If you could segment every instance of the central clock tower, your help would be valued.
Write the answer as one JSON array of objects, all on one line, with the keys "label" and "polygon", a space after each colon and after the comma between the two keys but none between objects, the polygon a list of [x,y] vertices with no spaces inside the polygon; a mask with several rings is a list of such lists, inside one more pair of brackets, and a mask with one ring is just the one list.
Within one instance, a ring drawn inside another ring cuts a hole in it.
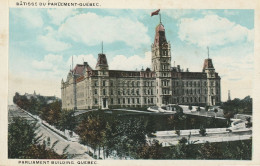
[{"label": "central clock tower", "polygon": [[154,42],[151,47],[152,53],[152,69],[156,74],[156,94],[157,98],[156,100],[157,106],[159,106],[166,105],[171,103],[171,90],[172,92],[171,85],[172,84],[171,77],[171,47],[169,42],[167,42],[165,33],[165,29],[162,23],[161,23],[156,27],[155,32],[155,37]]}]

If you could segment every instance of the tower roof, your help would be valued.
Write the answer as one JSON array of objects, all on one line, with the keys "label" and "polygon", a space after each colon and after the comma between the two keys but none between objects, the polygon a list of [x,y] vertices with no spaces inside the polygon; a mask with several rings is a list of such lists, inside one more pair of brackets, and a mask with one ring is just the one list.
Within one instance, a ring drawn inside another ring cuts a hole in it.
[{"label": "tower roof", "polygon": [[165,34],[165,29],[162,23],[161,23],[159,24],[158,24],[155,30],[156,32],[154,42],[155,45],[162,45],[163,43],[167,43],[166,37]]},{"label": "tower roof", "polygon": [[102,53],[100,53],[99,55],[98,53],[98,58],[96,66],[97,68],[99,66],[108,67],[107,58],[106,60],[106,55]]},{"label": "tower roof", "polygon": [[203,71],[205,71],[205,69],[210,69],[208,68],[214,69],[213,63],[211,58],[210,60],[209,58],[204,60]]}]

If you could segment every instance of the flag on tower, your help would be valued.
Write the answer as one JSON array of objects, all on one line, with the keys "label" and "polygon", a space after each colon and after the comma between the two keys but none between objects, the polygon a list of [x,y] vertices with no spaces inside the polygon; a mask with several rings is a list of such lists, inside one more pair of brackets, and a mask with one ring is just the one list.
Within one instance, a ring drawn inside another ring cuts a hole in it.
[{"label": "flag on tower", "polygon": [[151,16],[156,15],[158,15],[160,11],[160,9],[157,10],[151,13]]}]

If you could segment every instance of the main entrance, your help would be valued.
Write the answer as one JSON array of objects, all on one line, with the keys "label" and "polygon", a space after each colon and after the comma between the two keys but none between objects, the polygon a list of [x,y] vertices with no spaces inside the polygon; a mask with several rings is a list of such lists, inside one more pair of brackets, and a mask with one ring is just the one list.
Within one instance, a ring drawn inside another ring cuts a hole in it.
[{"label": "main entrance", "polygon": [[108,109],[108,107],[107,98],[103,98],[102,101],[102,109]]}]

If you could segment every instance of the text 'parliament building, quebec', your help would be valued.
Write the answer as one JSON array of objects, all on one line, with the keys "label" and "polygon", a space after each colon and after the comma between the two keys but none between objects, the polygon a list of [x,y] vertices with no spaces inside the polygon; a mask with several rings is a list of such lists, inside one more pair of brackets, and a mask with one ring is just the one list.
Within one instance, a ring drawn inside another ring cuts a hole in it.
[{"label": "text 'parliament building, quebec'", "polygon": [[145,70],[135,71],[113,70],[109,70],[109,65],[106,58],[106,55],[102,53],[98,54],[98,57],[96,65],[94,70],[86,61],[81,64],[77,64],[74,69],[69,71],[65,83],[62,78],[61,85],[62,109],[101,109],[116,108],[137,107],[160,106],[171,104],[198,105],[205,106],[218,105],[221,101],[221,91],[220,76],[215,71],[212,60],[209,58],[204,60],[202,72],[197,72],[183,71],[178,64],[177,67],[171,67],[171,45],[166,39],[165,29],[163,24],[160,21],[155,30],[155,35],[154,42],[151,47],[152,55],[151,61],[152,63],[152,68],[146,68]]}]

